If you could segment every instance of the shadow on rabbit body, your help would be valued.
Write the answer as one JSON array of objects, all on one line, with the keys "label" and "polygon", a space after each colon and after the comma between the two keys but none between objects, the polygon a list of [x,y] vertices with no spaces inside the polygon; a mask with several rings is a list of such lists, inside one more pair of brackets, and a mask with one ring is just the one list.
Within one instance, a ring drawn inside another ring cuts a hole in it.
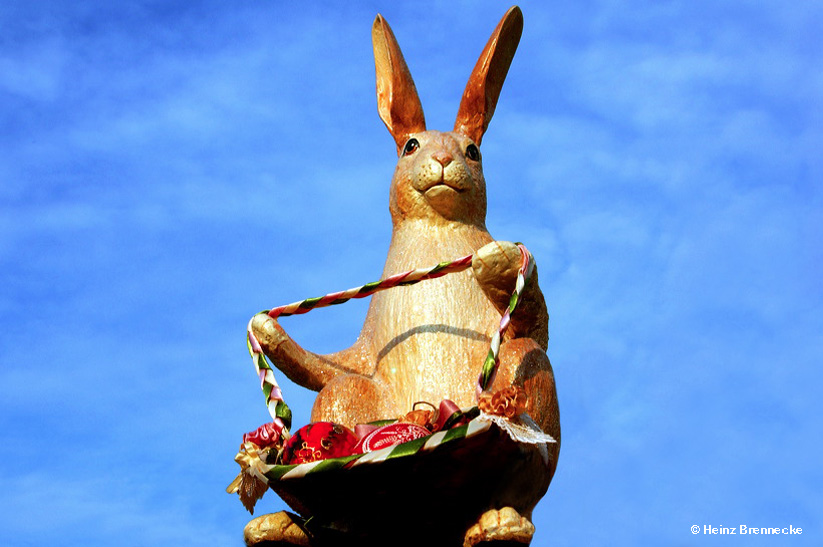
[{"label": "shadow on rabbit body", "polygon": [[[453,132],[427,131],[422,107],[403,56],[388,24],[378,14],[372,30],[375,57],[379,114],[395,140],[399,157],[389,193],[393,230],[383,277],[473,253],[472,269],[410,286],[399,287],[373,295],[360,336],[349,349],[326,355],[313,354],[297,345],[275,320],[261,314],[252,321],[254,332],[271,361],[296,383],[319,392],[312,411],[312,421],[332,421],[349,426],[404,415],[418,400],[436,403],[447,397],[464,409],[475,404],[476,382],[492,336],[508,303],[521,260],[520,250],[512,243],[495,241],[485,227],[486,189],[479,146],[492,115],[522,30],[522,15],[517,7],[508,11],[492,35],[469,79]],[[509,503],[526,519],[545,492],[556,467],[560,436],[559,417],[552,369],[546,354],[548,316],[534,271],[500,351],[500,366],[493,390],[512,384],[523,385],[529,397],[527,412],[543,430],[559,441],[549,446],[549,462],[535,465],[527,481],[511,479],[521,489],[508,499],[490,500],[489,509],[496,510]]]}]

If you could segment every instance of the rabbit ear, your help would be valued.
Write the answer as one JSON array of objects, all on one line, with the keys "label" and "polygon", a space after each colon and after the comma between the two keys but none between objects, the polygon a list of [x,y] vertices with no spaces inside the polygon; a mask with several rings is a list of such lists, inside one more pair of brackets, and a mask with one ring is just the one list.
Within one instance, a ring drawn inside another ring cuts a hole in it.
[{"label": "rabbit ear", "polygon": [[523,17],[520,8],[514,5],[505,14],[492,34],[471,74],[461,101],[454,130],[469,137],[479,145],[492,117],[506,76],[520,39],[523,27]]},{"label": "rabbit ear", "polygon": [[376,70],[377,98],[379,115],[396,141],[398,151],[403,147],[410,133],[425,131],[425,119],[420,100],[410,73],[391,28],[382,16],[378,14],[373,24],[372,35]]}]

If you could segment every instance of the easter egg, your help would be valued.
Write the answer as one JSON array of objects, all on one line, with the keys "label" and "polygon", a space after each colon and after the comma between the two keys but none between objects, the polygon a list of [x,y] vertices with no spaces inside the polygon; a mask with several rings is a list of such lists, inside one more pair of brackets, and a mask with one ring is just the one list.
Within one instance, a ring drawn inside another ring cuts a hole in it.
[{"label": "easter egg", "polygon": [[372,431],[365,436],[357,443],[356,452],[360,452],[364,453],[392,446],[430,435],[430,433],[426,428],[416,424],[399,422],[380,427]]},{"label": "easter egg", "polygon": [[342,425],[329,422],[317,422],[305,426],[295,432],[283,447],[282,464],[301,464],[331,458],[348,456],[354,453],[355,446],[358,440],[354,433]]}]

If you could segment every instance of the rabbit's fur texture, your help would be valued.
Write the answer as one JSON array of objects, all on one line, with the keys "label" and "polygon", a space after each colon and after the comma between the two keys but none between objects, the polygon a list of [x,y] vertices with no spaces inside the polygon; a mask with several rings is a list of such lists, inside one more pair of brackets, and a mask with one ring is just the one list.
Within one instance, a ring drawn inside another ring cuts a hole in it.
[{"label": "rabbit's fur texture", "polygon": [[[313,354],[298,346],[275,320],[263,314],[253,320],[252,327],[268,358],[293,381],[319,392],[312,411],[311,421],[332,421],[349,426],[404,415],[419,400],[435,404],[447,397],[464,409],[474,405],[478,374],[514,286],[522,255],[515,244],[495,241],[485,227],[486,189],[478,147],[487,127],[522,31],[522,14],[515,6],[503,17],[474,68],[462,100],[453,132],[426,131],[423,111],[411,76],[392,32],[385,20],[378,14],[373,27],[379,113],[396,142],[399,158],[391,185],[389,206],[394,227],[383,276],[474,253],[472,269],[410,286],[396,288],[373,295],[359,339],[348,349],[328,355]],[[529,399],[527,412],[542,429],[559,441],[548,446],[549,464],[538,458],[527,480],[511,480],[521,490],[488,503],[492,513],[509,504],[528,522],[532,509],[545,492],[556,467],[560,443],[559,417],[552,369],[546,353],[548,316],[535,271],[500,350],[500,366],[493,390],[513,384],[524,386]],[[473,528],[475,540],[466,539],[468,545],[495,538],[496,531],[484,529],[482,523],[502,521],[494,515],[481,518]]]}]

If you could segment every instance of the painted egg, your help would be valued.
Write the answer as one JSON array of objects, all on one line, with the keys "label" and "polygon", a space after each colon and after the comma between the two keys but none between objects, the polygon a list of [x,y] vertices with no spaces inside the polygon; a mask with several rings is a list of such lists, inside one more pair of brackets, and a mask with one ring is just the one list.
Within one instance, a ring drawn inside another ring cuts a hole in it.
[{"label": "painted egg", "polygon": [[282,464],[301,464],[331,458],[348,456],[353,454],[358,440],[354,433],[342,425],[329,422],[317,422],[305,426],[300,429],[285,443],[282,458]]},{"label": "painted egg", "polygon": [[430,433],[426,428],[416,424],[408,423],[394,423],[377,428],[370,432],[357,443],[356,453],[373,451],[403,443],[430,435]]}]

